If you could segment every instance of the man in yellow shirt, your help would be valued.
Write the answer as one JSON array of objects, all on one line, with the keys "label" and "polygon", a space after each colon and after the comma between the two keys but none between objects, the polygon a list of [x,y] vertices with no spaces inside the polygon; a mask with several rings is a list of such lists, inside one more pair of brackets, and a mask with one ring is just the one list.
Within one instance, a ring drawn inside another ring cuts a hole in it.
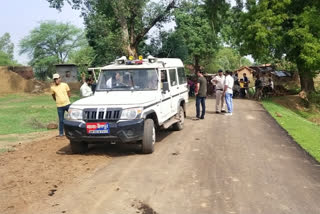
[{"label": "man in yellow shirt", "polygon": [[51,93],[53,98],[56,102],[59,119],[59,137],[65,136],[64,135],[63,125],[64,117],[64,112],[67,111],[68,111],[70,104],[70,99],[69,101],[70,94],[70,90],[69,86],[65,83],[62,83],[60,77],[60,75],[56,73],[56,74],[53,75],[54,84],[51,87]]}]

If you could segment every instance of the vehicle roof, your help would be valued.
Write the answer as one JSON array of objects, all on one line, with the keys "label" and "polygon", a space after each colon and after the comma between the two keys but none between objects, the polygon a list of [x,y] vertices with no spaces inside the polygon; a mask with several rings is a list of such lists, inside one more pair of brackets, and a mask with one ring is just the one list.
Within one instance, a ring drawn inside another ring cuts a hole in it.
[{"label": "vehicle roof", "polygon": [[156,62],[152,63],[148,62],[148,60],[144,59],[142,64],[135,64],[131,65],[123,64],[118,64],[116,63],[105,66],[100,68],[102,70],[111,70],[124,69],[128,69],[155,68],[165,68],[180,67],[184,67],[183,62],[182,63],[181,59],[175,58],[156,58]]}]

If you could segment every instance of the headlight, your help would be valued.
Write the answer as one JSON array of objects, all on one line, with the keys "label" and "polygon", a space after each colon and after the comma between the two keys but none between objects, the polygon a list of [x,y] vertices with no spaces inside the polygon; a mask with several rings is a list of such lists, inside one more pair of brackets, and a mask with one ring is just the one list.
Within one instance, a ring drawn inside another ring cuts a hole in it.
[{"label": "headlight", "polygon": [[72,120],[82,120],[83,118],[83,110],[79,109],[69,108],[68,115],[67,114],[67,119]]},{"label": "headlight", "polygon": [[120,119],[127,120],[137,119],[140,118],[142,112],[142,108],[133,108],[129,109],[126,109],[122,110],[122,113]]}]

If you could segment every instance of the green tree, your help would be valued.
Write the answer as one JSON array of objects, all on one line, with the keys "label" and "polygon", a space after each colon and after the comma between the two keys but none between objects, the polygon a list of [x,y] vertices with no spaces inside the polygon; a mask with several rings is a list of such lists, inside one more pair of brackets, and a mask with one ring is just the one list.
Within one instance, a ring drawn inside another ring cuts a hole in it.
[{"label": "green tree", "polygon": [[211,25],[205,10],[205,5],[199,1],[195,0],[192,1],[188,0],[183,2],[180,8],[175,11],[176,31],[177,34],[182,36],[183,41],[186,45],[188,50],[189,55],[194,63],[195,70],[198,71],[200,70],[200,65],[201,61],[205,61],[211,58],[217,49],[219,45],[219,39],[217,35]]},{"label": "green tree", "polygon": [[14,59],[13,52],[14,54],[14,45],[11,41],[10,35],[9,33],[5,33],[4,35],[0,37],[0,66],[16,65],[17,63]]},{"label": "green tree", "polygon": [[5,54],[7,55],[10,60],[13,60],[14,56],[13,57],[14,49],[14,45],[11,41],[11,38],[9,33],[5,33],[4,35],[0,37],[0,51]]},{"label": "green tree", "polygon": [[[68,59],[70,53],[76,50],[85,44],[85,39],[82,30],[70,24],[58,23],[54,21],[47,21],[41,23],[39,27],[37,27],[31,31],[31,33],[20,41],[20,54],[27,54],[32,60],[28,63],[35,68],[36,75],[41,78],[44,79],[48,76],[50,76],[54,70],[54,64],[65,63]],[[38,71],[39,75],[37,75]]]},{"label": "green tree", "polygon": [[239,19],[234,21],[234,26],[238,26],[234,30],[234,35],[236,35],[238,45],[242,54],[251,54],[256,60],[268,62],[275,59],[281,59],[284,57],[289,61],[297,65],[301,84],[301,89],[307,92],[315,91],[313,78],[319,70],[320,64],[320,38],[319,34],[320,30],[320,2],[311,0],[262,0],[258,1],[254,0],[248,0],[246,3],[246,10],[238,11]]},{"label": "green tree", "polygon": [[218,71],[219,69],[228,70],[235,70],[239,68],[245,66],[249,66],[253,64],[247,58],[243,57],[241,57],[239,53],[235,49],[226,47],[221,49],[217,52],[213,58],[211,63],[207,66],[206,70],[210,71],[211,73],[214,71]]},{"label": "green tree", "polygon": [[76,9],[82,9],[88,32],[87,36],[90,44],[99,56],[101,51],[105,55],[109,55],[105,52],[113,49],[116,51],[115,54],[122,53],[129,55],[137,56],[139,44],[145,39],[145,37],[152,27],[168,20],[172,10],[177,4],[177,0],[171,0],[167,3],[162,1],[158,3],[148,0],[138,0],[134,1],[128,0],[98,0],[94,1],[90,0],[47,0],[50,4],[50,6],[58,9],[62,8],[65,2],[69,3]]}]

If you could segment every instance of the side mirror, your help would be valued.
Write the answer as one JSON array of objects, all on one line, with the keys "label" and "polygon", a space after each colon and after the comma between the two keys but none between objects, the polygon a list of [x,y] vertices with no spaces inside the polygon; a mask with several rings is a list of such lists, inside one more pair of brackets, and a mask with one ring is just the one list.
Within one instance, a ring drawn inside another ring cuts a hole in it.
[{"label": "side mirror", "polygon": [[167,82],[163,82],[162,89],[162,93],[166,93],[164,92],[169,91],[169,83]]}]

